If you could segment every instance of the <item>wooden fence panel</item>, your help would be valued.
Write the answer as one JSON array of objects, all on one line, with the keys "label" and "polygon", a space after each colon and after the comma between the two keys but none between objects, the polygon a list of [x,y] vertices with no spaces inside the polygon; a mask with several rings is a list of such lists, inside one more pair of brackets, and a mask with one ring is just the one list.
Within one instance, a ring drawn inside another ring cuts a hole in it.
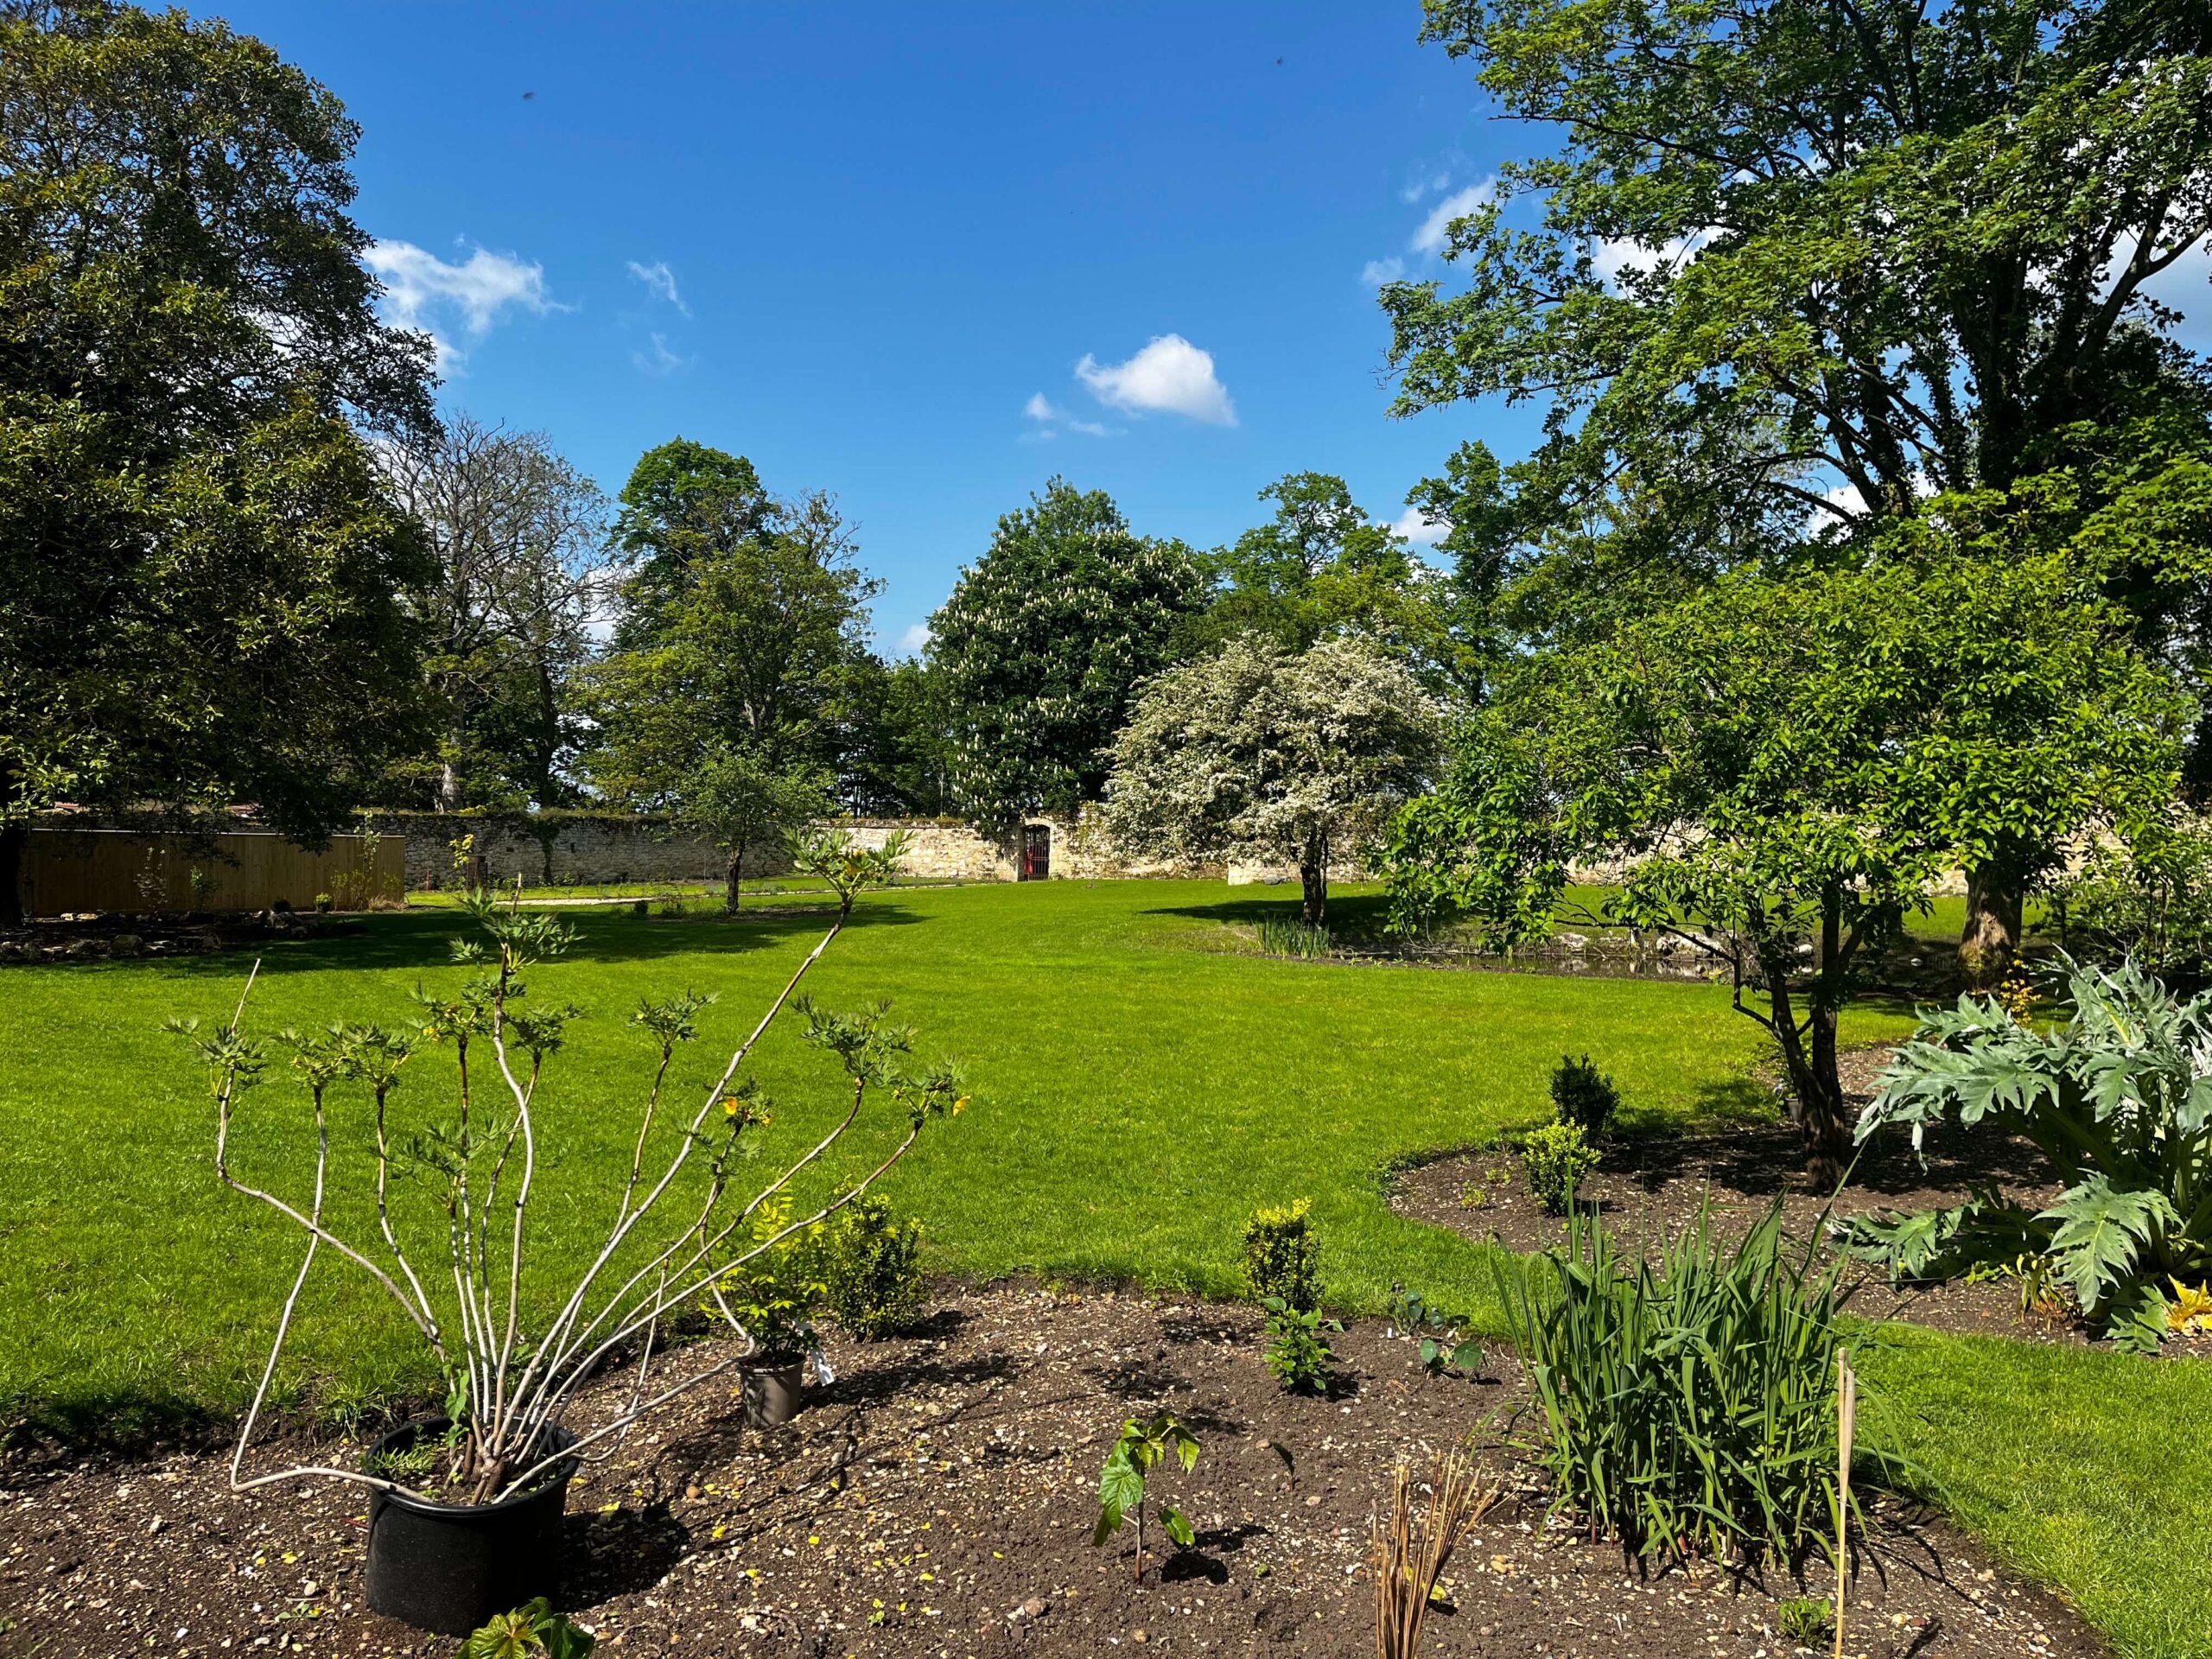
[{"label": "wooden fence panel", "polygon": [[339,911],[404,902],[405,847],[397,836],[335,836],[321,853],[308,851],[273,833],[226,833],[208,836],[34,828],[27,847],[25,903],[29,913],[236,912],[265,910],[281,899],[296,911],[310,911],[318,895],[327,893]]}]

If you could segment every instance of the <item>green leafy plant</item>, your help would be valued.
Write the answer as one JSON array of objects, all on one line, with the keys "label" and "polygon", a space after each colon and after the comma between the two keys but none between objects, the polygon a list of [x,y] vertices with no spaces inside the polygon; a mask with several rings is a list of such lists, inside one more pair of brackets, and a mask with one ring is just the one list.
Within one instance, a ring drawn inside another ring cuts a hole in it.
[{"label": "green leafy plant", "polygon": [[471,1634],[461,1648],[456,1659],[586,1659],[595,1645],[596,1636],[552,1611],[548,1599],[541,1597],[508,1613],[498,1615]]},{"label": "green leafy plant", "polygon": [[1599,1163],[1599,1154],[1588,1146],[1584,1131],[1573,1122],[1554,1122],[1531,1132],[1522,1143],[1522,1161],[1529,1190],[1548,1214],[1565,1215],[1572,1206],[1583,1179]]},{"label": "green leafy plant", "polygon": [[314,898],[314,908],[317,913],[328,913],[333,910],[334,900],[331,893],[317,893]]},{"label": "green leafy plant", "polygon": [[1446,1312],[1416,1293],[1394,1284],[1392,1290],[1392,1307],[1395,1324],[1408,1336],[1419,1338],[1422,1365],[1432,1376],[1453,1371],[1474,1371],[1483,1361],[1485,1352],[1479,1338],[1471,1334],[1472,1321],[1468,1315]]},{"label": "green leafy plant", "polygon": [[[1135,1578],[1141,1581],[1144,1550],[1144,1509],[1148,1476],[1173,1453],[1186,1474],[1194,1467],[1201,1451],[1196,1436],[1173,1414],[1162,1411],[1144,1421],[1128,1418],[1103,1466],[1099,1490],[1100,1514],[1093,1535],[1094,1547],[1102,1546],[1118,1532],[1126,1516],[1135,1517]],[[1164,1501],[1158,1505],[1161,1527],[1176,1544],[1187,1548],[1195,1542],[1195,1532],[1186,1516]]]},{"label": "green leafy plant", "polygon": [[1262,1303],[1276,1297],[1300,1312],[1310,1312],[1319,1306],[1319,1239],[1310,1217],[1311,1200],[1302,1198],[1284,1208],[1264,1208],[1255,1212],[1246,1229],[1243,1243],[1243,1273],[1249,1293]]},{"label": "green leafy plant", "polygon": [[817,1244],[817,1268],[826,1302],[846,1332],[865,1340],[879,1339],[909,1325],[921,1309],[927,1285],[919,1261],[922,1229],[917,1222],[898,1219],[887,1202],[871,1193],[855,1200],[821,1235]]},{"label": "green leafy plant", "polygon": [[753,1338],[758,1364],[771,1367],[798,1362],[819,1346],[811,1315],[827,1287],[813,1273],[814,1255],[804,1233],[792,1226],[793,1203],[788,1194],[779,1192],[761,1202],[750,1225],[754,1248],[748,1259],[717,1281],[704,1305],[709,1312],[718,1311]]},{"label": "green leafy plant", "polygon": [[2088,958],[2113,963],[2130,961],[2171,981],[2202,987],[2212,975],[2212,824],[2192,821],[2139,837],[2133,847],[2101,846],[2094,849],[2079,872],[2053,892],[2051,906],[2069,947]]},{"label": "green leafy plant", "polygon": [[1618,1089],[1586,1054],[1580,1060],[1564,1056],[1550,1078],[1550,1093],[1556,1122],[1578,1127],[1588,1141],[1599,1141],[1608,1134],[1621,1104]]},{"label": "green leafy plant", "polygon": [[1290,918],[1266,918],[1260,924],[1259,940],[1263,954],[1312,960],[1325,960],[1332,955],[1332,939],[1328,926]]},{"label": "green leafy plant", "polygon": [[1708,1205],[1664,1248],[1661,1262],[1620,1257],[1609,1231],[1598,1218],[1573,1212],[1566,1244],[1526,1263],[1503,1255],[1496,1266],[1499,1291],[1529,1377],[1544,1435],[1531,1449],[1549,1476],[1554,1509],[1578,1516],[1592,1536],[1614,1535],[1643,1558],[1749,1557],[1767,1550],[1793,1560],[1808,1541],[1826,1539],[1838,1499],[1835,1386],[1843,1259],[1818,1266],[1818,1244],[1784,1242],[1780,1202],[1732,1243],[1714,1236]]},{"label": "green leafy plant", "polygon": [[1290,1393],[1325,1394],[1334,1371],[1334,1355],[1323,1332],[1341,1333],[1343,1327],[1335,1320],[1324,1319],[1318,1311],[1296,1309],[1281,1297],[1268,1297],[1263,1304],[1268,1312],[1266,1328],[1269,1340],[1264,1363]]},{"label": "green leafy plant", "polygon": [[2164,1281],[2202,1275],[2212,1264],[2212,1077],[2203,1074],[2212,1049],[2212,993],[2179,1001],[2156,978],[2130,963],[2111,969],[2063,962],[2072,1018],[2041,1030],[2022,1023],[1994,997],[1962,996],[1955,1008],[1924,1012],[1916,1038],[1901,1048],[1858,1126],[1861,1142],[1886,1124],[1909,1127],[1917,1147],[1928,1131],[1951,1120],[2027,1137],[2046,1155],[2065,1187],[2054,1205],[2031,1215],[1989,1192],[1956,1211],[1880,1216],[1853,1224],[1853,1248],[1930,1277],[1963,1271],[1976,1262],[2042,1255],[2068,1294],[2122,1345],[2152,1347],[2165,1334]]},{"label": "green leafy plant", "polygon": [[1811,1646],[1830,1634],[1834,1627],[1832,1604],[1827,1598],[1789,1598],[1777,1604],[1776,1627],[1781,1637],[1802,1646]]}]

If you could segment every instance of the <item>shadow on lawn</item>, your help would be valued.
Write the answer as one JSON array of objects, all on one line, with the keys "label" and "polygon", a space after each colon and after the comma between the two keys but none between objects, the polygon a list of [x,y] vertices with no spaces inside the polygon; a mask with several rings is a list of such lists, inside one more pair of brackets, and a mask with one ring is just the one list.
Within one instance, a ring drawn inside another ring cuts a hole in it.
[{"label": "shadow on lawn", "polygon": [[[361,931],[325,938],[241,942],[237,947],[205,956],[160,959],[162,968],[180,976],[234,977],[254,954],[264,958],[264,972],[418,969],[450,964],[449,941],[470,935],[474,925],[454,912],[427,912],[364,917]],[[677,917],[589,915],[575,918],[578,938],[563,960],[574,963],[616,963],[652,960],[683,953],[737,954],[772,947],[796,937],[812,941],[827,931],[834,913],[823,907],[809,912],[741,913],[735,918],[696,914]],[[855,909],[847,931],[917,925],[930,918],[893,903],[870,903]],[[137,964],[86,963],[92,971]]]}]

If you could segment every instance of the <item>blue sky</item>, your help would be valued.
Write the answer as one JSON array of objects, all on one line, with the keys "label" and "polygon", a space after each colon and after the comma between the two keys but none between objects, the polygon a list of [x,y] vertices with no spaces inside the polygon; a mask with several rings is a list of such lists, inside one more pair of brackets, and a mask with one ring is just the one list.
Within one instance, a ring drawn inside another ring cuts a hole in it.
[{"label": "blue sky", "polygon": [[613,493],[642,449],[678,434],[750,455],[772,489],[830,488],[860,524],[862,563],[886,579],[878,638],[895,650],[986,546],[995,521],[1056,473],[1114,494],[1138,530],[1213,545],[1263,517],[1255,492],[1293,468],[1343,473],[1370,512],[1395,518],[1409,486],[1471,435],[1517,454],[1533,440],[1535,412],[1464,409],[1393,422],[1381,375],[1389,334],[1366,273],[1371,261],[1423,270],[1422,227],[1526,135],[1491,120],[1468,68],[1417,42],[1418,4],[958,4],[898,9],[710,4],[238,3],[194,7],[226,17],[334,89],[361,125],[357,210],[400,311],[443,341],[448,404],[543,432]]}]

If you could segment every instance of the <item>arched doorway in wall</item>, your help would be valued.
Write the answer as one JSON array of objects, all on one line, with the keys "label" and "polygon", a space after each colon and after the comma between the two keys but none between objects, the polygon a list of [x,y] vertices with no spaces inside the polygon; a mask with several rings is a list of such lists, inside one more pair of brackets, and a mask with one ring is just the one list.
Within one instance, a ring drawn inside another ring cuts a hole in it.
[{"label": "arched doorway in wall", "polygon": [[1052,829],[1048,823],[1031,823],[1023,826],[1019,879],[1024,880],[1045,880],[1050,877]]}]

